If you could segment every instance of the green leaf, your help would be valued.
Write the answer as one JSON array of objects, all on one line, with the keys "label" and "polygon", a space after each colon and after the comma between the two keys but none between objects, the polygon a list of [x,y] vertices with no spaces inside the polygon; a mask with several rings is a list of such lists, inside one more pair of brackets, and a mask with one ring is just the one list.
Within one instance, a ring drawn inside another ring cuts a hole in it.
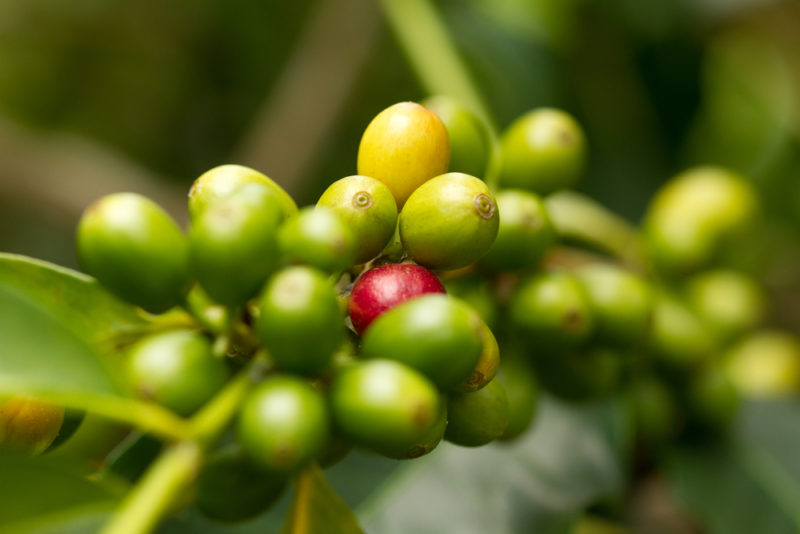
[{"label": "green leaf", "polygon": [[328,534],[363,534],[353,513],[331,487],[321,470],[315,463],[298,475],[295,485],[295,496],[283,527],[281,534],[315,534],[321,532]]},{"label": "green leaf", "polygon": [[749,402],[745,404],[730,438],[727,442],[682,449],[675,453],[668,464],[669,479],[675,495],[703,524],[710,534],[748,534],[754,532],[767,532],[771,534],[796,533],[800,527],[800,459],[797,454],[796,444],[800,442],[800,400],[788,400]]},{"label": "green leaf", "polygon": [[0,253],[0,287],[9,288],[21,296],[45,309],[71,331],[97,346],[107,347],[147,329],[151,320],[133,306],[123,302],[108,292],[94,279],[81,273],[43,261],[18,255]]},{"label": "green leaf", "polygon": [[603,497],[619,493],[623,487],[623,459],[627,448],[627,420],[618,400],[582,406],[572,406],[546,397],[541,403],[538,418],[532,431],[510,444],[494,444],[476,449],[460,448],[445,442],[428,456],[412,462],[377,494],[358,509],[358,515],[367,531],[388,534],[413,532],[417,534],[452,532],[463,534],[491,532],[495,534],[563,532],[582,508]]},{"label": "green leaf", "polygon": [[86,516],[103,515],[117,503],[123,488],[111,485],[102,485],[89,481],[83,473],[76,469],[73,462],[59,461],[45,457],[35,458],[5,456],[0,459],[0,532],[7,534],[42,532],[92,532],[88,530],[75,530],[67,526],[86,522]]},{"label": "green leaf", "polygon": [[0,395],[34,395],[65,406],[89,411],[138,425],[141,429],[155,431],[167,436],[178,437],[187,430],[182,420],[160,407],[128,398],[108,361],[97,356],[89,345],[47,312],[4,285],[0,285],[0,389]]}]

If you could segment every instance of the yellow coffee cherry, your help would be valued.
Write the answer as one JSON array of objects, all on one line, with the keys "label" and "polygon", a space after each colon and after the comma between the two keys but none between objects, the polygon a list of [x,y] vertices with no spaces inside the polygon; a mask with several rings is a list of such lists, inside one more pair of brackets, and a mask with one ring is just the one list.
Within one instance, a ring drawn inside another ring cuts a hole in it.
[{"label": "yellow coffee cherry", "polygon": [[26,396],[18,396],[4,400],[0,400],[0,451],[6,451],[21,452],[34,455],[44,452],[57,436],[61,427],[64,416],[64,407],[55,406]]},{"label": "yellow coffee cherry", "polygon": [[450,157],[450,145],[447,131],[445,126],[436,114],[418,104],[411,102],[402,102],[389,107],[377,115],[370,123],[363,134],[359,148],[357,166],[359,175],[372,177],[384,183],[391,191],[397,203],[398,208],[402,208],[406,200],[414,190],[428,180],[447,171]]}]

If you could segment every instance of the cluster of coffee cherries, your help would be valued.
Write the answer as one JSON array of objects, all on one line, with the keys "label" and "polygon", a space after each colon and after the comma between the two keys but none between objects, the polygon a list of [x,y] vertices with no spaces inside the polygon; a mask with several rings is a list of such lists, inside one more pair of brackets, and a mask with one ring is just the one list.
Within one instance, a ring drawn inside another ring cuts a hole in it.
[{"label": "cluster of coffee cherries", "polygon": [[[783,352],[785,365],[771,376],[761,375],[761,390],[800,387],[800,351],[790,336],[756,332],[754,341],[746,336],[760,325],[764,306],[760,288],[744,274],[718,268],[757,216],[757,197],[744,179],[727,170],[708,167],[689,170],[667,183],[650,207],[637,245],[643,262],[630,264],[606,255],[569,248],[570,221],[574,214],[560,191],[574,185],[585,169],[585,134],[571,116],[556,109],[536,109],[520,117],[495,141],[480,118],[448,97],[434,97],[420,104],[404,102],[385,109],[368,124],[359,146],[356,174],[331,183],[313,206],[300,209],[281,187],[262,173],[236,164],[217,167],[197,178],[189,194],[190,227],[186,235],[156,203],[129,192],[102,198],[87,209],[78,227],[77,244],[80,264],[112,293],[155,315],[180,307],[192,317],[191,326],[150,335],[127,348],[124,363],[131,390],[184,416],[192,416],[226,384],[232,372],[257,358],[265,369],[240,407],[231,437],[210,454],[196,483],[196,508],[211,518],[232,522],[256,515],[278,497],[293,474],[312,462],[330,466],[356,447],[399,460],[430,453],[442,440],[468,447],[517,438],[534,422],[539,388],[575,403],[629,390],[642,439],[662,442],[682,427],[730,419],[735,405],[734,382],[753,383],[750,363],[766,344]],[[481,178],[496,173],[498,187],[491,189]]]}]

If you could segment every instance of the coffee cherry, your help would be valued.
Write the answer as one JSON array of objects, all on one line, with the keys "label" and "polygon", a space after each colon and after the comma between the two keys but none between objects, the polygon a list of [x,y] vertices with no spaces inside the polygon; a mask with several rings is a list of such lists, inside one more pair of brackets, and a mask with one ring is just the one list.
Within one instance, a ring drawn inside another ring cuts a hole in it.
[{"label": "coffee cherry", "polygon": [[764,330],[749,335],[733,346],[724,357],[724,368],[728,377],[736,389],[746,396],[753,397],[774,397],[796,395],[800,390],[800,340],[788,333],[775,330]]},{"label": "coffee cherry", "polygon": [[277,230],[283,215],[279,199],[271,189],[261,184],[252,183],[242,186],[228,196],[210,205],[193,218],[190,235],[191,254],[193,271],[206,293],[216,301],[231,307],[241,305],[258,292],[269,274],[278,264]]},{"label": "coffee cherry", "polygon": [[353,326],[358,333],[362,334],[372,322],[379,316],[390,309],[407,300],[429,293],[445,293],[445,289],[439,279],[430,271],[418,265],[412,264],[386,264],[369,270],[360,277],[353,286],[349,301],[349,312]]},{"label": "coffee cherry", "polygon": [[269,280],[259,301],[259,314],[255,325],[262,342],[279,368],[283,370],[310,375],[319,373],[329,365],[332,356],[344,339],[345,330],[339,304],[333,286],[323,273],[310,267],[296,266],[279,271]]},{"label": "coffee cherry", "polygon": [[415,103],[409,102],[402,102],[385,109],[372,120],[366,129],[361,140],[358,153],[358,174],[374,178],[384,183],[392,192],[397,204],[398,209],[402,208],[411,193],[426,181],[447,171],[450,155],[450,147],[447,131],[443,123],[434,113]]},{"label": "coffee cherry", "polygon": [[761,288],[750,278],[743,274],[727,270],[715,270],[696,275],[687,281],[687,298],[689,304],[703,320],[715,330],[721,340],[728,340],[757,326],[763,318],[766,298]]},{"label": "coffee cherry", "polygon": [[237,426],[238,440],[247,455],[256,463],[267,470],[281,472],[295,471],[317,457],[324,449],[330,433],[329,416],[324,397],[309,384],[300,378],[287,375],[273,375],[254,388],[246,398],[241,409]]},{"label": "coffee cherry", "polygon": [[431,452],[437,447],[444,437],[447,425],[447,404],[441,401],[439,410],[434,423],[430,430],[412,445],[398,454],[388,450],[384,451],[384,455],[388,457],[403,460],[419,458]]},{"label": "coffee cherry", "polygon": [[344,369],[335,377],[330,390],[330,403],[333,417],[338,430],[355,443],[391,457],[402,456],[428,438],[440,419],[442,401],[434,385],[420,373],[398,362],[377,359],[358,363]]},{"label": "coffee cherry", "polygon": [[531,193],[519,190],[506,190],[496,194],[497,208],[501,214],[497,236],[489,250],[480,261],[481,266],[494,271],[505,271],[531,267],[539,263],[555,242],[556,238],[554,228],[540,198]]},{"label": "coffee cherry", "polygon": [[721,368],[715,365],[711,365],[702,369],[690,376],[688,395],[688,401],[690,413],[690,426],[699,434],[713,433],[723,431],[730,427],[739,409],[740,399],[736,390]]},{"label": "coffee cherry", "polygon": [[447,96],[434,96],[423,101],[422,105],[435,113],[442,121],[446,127],[450,143],[450,156],[449,171],[460,172],[479,177],[484,176],[488,164],[491,147],[491,140],[488,128],[480,118],[466,108]]},{"label": "coffee cherry", "polygon": [[196,483],[195,505],[200,513],[210,519],[224,523],[240,522],[255,517],[274,504],[283,493],[287,484],[287,478],[280,474],[261,471],[248,460],[241,450],[235,447],[229,447],[211,455],[201,470]]},{"label": "coffee cherry", "polygon": [[595,337],[599,342],[623,348],[629,347],[646,338],[650,327],[652,315],[652,299],[651,290],[641,278],[621,268],[609,264],[595,263],[579,268],[575,273],[585,290],[592,313],[596,320]]},{"label": "coffee cherry", "polygon": [[659,381],[651,377],[647,377],[636,381],[632,384],[628,393],[637,440],[647,452],[660,449],[666,441],[675,435],[679,422],[678,408],[669,389]]},{"label": "coffee cherry", "polygon": [[744,178],[728,170],[714,167],[697,167],[681,173],[665,185],[657,194],[648,209],[645,222],[645,229],[648,247],[656,267],[669,274],[683,274],[705,267],[726,253],[726,248],[740,247],[742,237],[754,225],[758,209],[757,195]]},{"label": "coffee cherry", "polygon": [[275,182],[263,174],[253,169],[240,165],[228,164],[212,168],[194,181],[189,193],[189,210],[192,220],[209,206],[230,195],[242,185],[256,183],[268,187],[280,201],[282,208],[282,219],[286,219],[297,212],[297,206],[289,194]]},{"label": "coffee cherry", "polygon": [[133,389],[141,396],[159,403],[181,415],[190,415],[203,405],[222,387],[228,376],[228,371],[223,361],[215,357],[212,353],[210,342],[203,336],[193,331],[179,330],[170,332],[157,334],[144,338],[131,347],[127,361],[127,374]]},{"label": "coffee cherry", "polygon": [[707,324],[677,296],[664,290],[655,293],[652,322],[649,339],[647,343],[649,350],[660,364],[671,370],[686,370],[694,368],[713,354],[715,347],[713,334]]},{"label": "coffee cherry", "polygon": [[414,261],[432,269],[456,269],[477,261],[488,251],[494,241],[498,231],[499,217],[494,198],[485,183],[475,177],[460,173],[448,173],[429,180],[412,193],[399,216],[399,231],[404,248]]},{"label": "coffee cherry", "polygon": [[467,276],[465,277],[452,278],[445,280],[444,285],[447,293],[462,300],[471,306],[480,316],[489,327],[493,329],[497,321],[498,311],[494,296],[488,280],[475,276]]},{"label": "coffee cherry", "polygon": [[350,228],[334,211],[324,207],[305,207],[282,225],[279,231],[278,240],[282,256],[289,262],[308,265],[329,273],[335,273],[345,270],[354,264],[356,255],[356,237]]},{"label": "coffee cherry", "polygon": [[521,341],[535,351],[556,352],[564,352],[576,349],[593,334],[595,320],[585,290],[575,277],[564,272],[545,272],[529,278],[521,283],[512,297],[509,306],[509,318]]},{"label": "coffee cherry", "polygon": [[468,378],[478,361],[482,350],[481,330],[483,323],[466,304],[445,295],[434,294],[418,297],[399,305],[385,313],[371,324],[362,341],[362,358],[384,358],[399,361],[420,371],[443,389],[452,389]]},{"label": "coffee cherry", "polygon": [[500,176],[500,183],[503,187],[524,189],[540,195],[545,195],[559,189],[570,187],[576,183],[584,169],[586,154],[584,134],[577,122],[568,114],[560,110],[543,108],[528,112],[514,121],[502,135],[501,142],[503,161]]},{"label": "coffee cherry", "polygon": [[498,343],[494,335],[491,330],[481,318],[475,312],[475,321],[480,322],[479,331],[481,339],[482,350],[477,363],[468,377],[457,386],[455,390],[461,392],[469,392],[481,389],[494,379],[500,364],[500,353]]},{"label": "coffee cherry", "polygon": [[158,206],[147,198],[131,193],[120,193],[104,197],[94,203],[84,212],[77,230],[77,251],[79,260],[84,269],[112,292],[124,299],[154,313],[162,312],[178,304],[189,287],[189,249],[187,241],[174,221]]},{"label": "coffee cherry", "polygon": [[10,452],[37,455],[45,451],[58,435],[64,419],[64,408],[52,405],[27,396],[16,396],[4,400],[0,398],[0,452]]},{"label": "coffee cherry", "polygon": [[363,263],[378,255],[391,239],[397,225],[397,206],[391,191],[382,183],[375,179],[363,176],[354,175],[339,180],[330,185],[318,200],[317,205],[333,210],[353,232],[357,246],[355,263]]},{"label": "coffee cherry", "polygon": [[499,438],[502,441],[510,441],[516,439],[530,428],[534,420],[539,396],[539,386],[532,370],[529,365],[517,358],[506,358],[505,354],[497,375],[497,378],[504,389],[508,400],[509,412],[509,418],[507,427]]},{"label": "coffee cherry", "polygon": [[445,434],[445,439],[450,442],[461,446],[472,447],[482,446],[500,437],[506,429],[509,419],[509,408],[507,396],[500,382],[496,379],[491,381],[483,388],[477,391],[464,393],[455,393],[450,395],[447,402],[448,422]]},{"label": "coffee cherry", "polygon": [[544,352],[531,352],[532,362],[540,385],[551,393],[566,400],[575,401],[591,400],[612,394],[619,389],[624,368],[625,356],[615,349],[601,346],[597,346],[578,351],[555,354]]}]

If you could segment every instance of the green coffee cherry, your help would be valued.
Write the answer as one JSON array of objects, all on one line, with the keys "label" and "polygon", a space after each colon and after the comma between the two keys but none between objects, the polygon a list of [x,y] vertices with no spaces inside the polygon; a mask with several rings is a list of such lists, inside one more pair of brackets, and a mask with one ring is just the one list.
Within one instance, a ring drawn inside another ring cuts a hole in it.
[{"label": "green coffee cherry", "polygon": [[472,447],[482,446],[500,437],[507,427],[509,420],[509,405],[505,390],[499,380],[492,380],[483,388],[477,391],[465,393],[455,393],[450,395],[447,402],[448,422],[445,434],[445,439],[450,442],[461,446]]},{"label": "green coffee cherry", "polygon": [[687,370],[695,367],[710,356],[715,348],[713,336],[707,324],[677,296],[666,291],[662,290],[655,293],[652,324],[648,344],[649,350],[656,358],[658,362],[670,369]]},{"label": "green coffee cherry", "polygon": [[452,297],[440,294],[428,294],[405,302],[379,316],[364,334],[362,344],[362,358],[385,358],[399,361],[420,371],[443,389],[452,389],[469,377],[479,360],[483,347],[481,330],[485,325],[467,305]]},{"label": "green coffee cherry", "polygon": [[224,362],[213,355],[210,342],[201,334],[187,330],[180,330],[152,335],[141,340],[131,347],[127,361],[127,374],[133,389],[141,396],[159,403],[181,415],[189,416],[204,404],[220,389],[227,379],[228,371]]},{"label": "green coffee cherry", "polygon": [[735,388],[721,368],[715,365],[702,369],[698,372],[691,375],[688,394],[688,401],[690,412],[690,423],[699,433],[721,431],[730,427],[738,411],[739,405],[739,396]]},{"label": "green coffee cherry", "polygon": [[435,386],[420,373],[398,362],[377,359],[359,363],[343,369],[332,382],[330,392],[330,405],[336,426],[341,433],[355,443],[391,457],[402,457],[422,442],[429,443],[429,438],[440,419],[442,401]]},{"label": "green coffee cherry", "polygon": [[383,454],[388,457],[401,460],[415,459],[425,455],[431,452],[437,447],[444,437],[448,421],[447,412],[447,404],[441,401],[439,410],[432,428],[412,445],[401,451],[396,451],[384,450]]},{"label": "green coffee cherry", "polygon": [[64,419],[64,408],[52,405],[27,396],[16,396],[5,399],[0,399],[0,452],[10,452],[37,455],[45,451],[58,435]]},{"label": "green coffee cherry", "polygon": [[296,266],[279,271],[269,280],[259,301],[259,313],[256,324],[257,334],[280,370],[312,375],[319,373],[329,365],[333,354],[344,340],[345,328],[337,297],[332,284],[323,273],[310,267]]},{"label": "green coffee cherry", "polygon": [[131,193],[120,193],[104,197],[94,203],[84,212],[77,229],[77,249],[78,257],[83,268],[116,295],[153,313],[160,313],[178,304],[189,287],[189,249],[187,240],[173,220],[158,206],[147,198]]},{"label": "green coffee cherry", "polygon": [[499,215],[494,198],[485,183],[475,177],[460,173],[448,173],[429,180],[418,188],[408,199],[399,217],[399,231],[404,248],[414,261],[432,269],[454,269],[465,266],[478,260],[488,251],[495,239],[499,223]]},{"label": "green coffee cherry", "polygon": [[353,232],[357,246],[355,263],[363,263],[378,255],[391,239],[397,225],[397,206],[391,191],[380,181],[364,176],[354,175],[339,180],[330,185],[318,200],[317,205],[333,210]]},{"label": "green coffee cherry", "polygon": [[724,368],[728,377],[736,389],[746,397],[774,397],[796,395],[800,390],[800,340],[795,336],[788,333],[775,330],[763,330],[747,336],[729,350],[724,359]]},{"label": "green coffee cherry", "polygon": [[553,394],[569,401],[583,401],[599,398],[613,393],[619,389],[624,368],[625,356],[617,350],[597,345],[580,351],[560,354],[532,353],[532,360],[540,385]]},{"label": "green coffee cherry", "polygon": [[255,467],[237,447],[229,447],[211,455],[201,470],[196,483],[195,505],[200,513],[210,519],[224,523],[232,523],[248,520],[258,515],[274,504],[283,493],[287,484],[287,478],[280,474],[261,471]]},{"label": "green coffee cherry", "polygon": [[596,321],[596,339],[602,343],[623,348],[629,347],[647,338],[652,316],[652,297],[651,290],[642,278],[619,267],[608,264],[596,263],[581,267],[575,273],[586,291],[589,304]]},{"label": "green coffee cherry", "polygon": [[243,403],[237,425],[237,435],[240,444],[251,460],[267,470],[281,472],[295,471],[320,455],[329,439],[330,427],[329,416],[324,397],[303,379],[287,375],[272,375],[252,390]]},{"label": "green coffee cherry", "polygon": [[434,96],[423,101],[422,105],[435,113],[442,121],[446,127],[450,143],[450,160],[448,170],[452,172],[461,172],[478,177],[484,176],[488,164],[491,148],[491,140],[488,128],[480,118],[466,108],[447,96]]},{"label": "green coffee cherry", "polygon": [[595,322],[586,292],[575,277],[564,272],[545,272],[529,278],[522,282],[512,297],[509,306],[509,316],[512,326],[517,332],[524,344],[537,351],[556,352],[564,352],[576,349],[591,336]]},{"label": "green coffee cherry", "polygon": [[230,195],[210,205],[193,218],[190,239],[192,266],[196,277],[207,294],[216,301],[231,307],[238,306],[257,294],[266,279],[278,263],[277,230],[283,216],[280,200],[270,188],[260,184],[253,183],[242,186]]},{"label": "green coffee cherry", "polygon": [[519,190],[505,190],[496,195],[497,206],[501,215],[496,239],[487,253],[480,261],[481,266],[494,271],[514,270],[537,265],[556,241],[555,230],[540,198],[531,193]]},{"label": "green coffee cherry", "polygon": [[448,294],[461,299],[473,308],[480,316],[490,329],[496,324],[498,312],[494,297],[488,281],[479,277],[468,276],[448,279],[443,280],[447,295]]},{"label": "green coffee cherry", "polygon": [[411,193],[426,181],[447,171],[450,155],[450,146],[447,131],[443,123],[434,113],[415,103],[409,102],[402,102],[389,107],[380,113],[370,122],[363,135],[359,146],[357,167],[359,175],[372,177],[384,183],[391,191],[396,201],[398,209],[402,208]]},{"label": "green coffee cherry", "polygon": [[508,400],[509,412],[508,425],[499,439],[503,441],[510,441],[516,439],[530,428],[534,420],[538,403],[539,393],[539,386],[535,376],[529,365],[517,358],[507,358],[505,356],[496,377],[504,388]]},{"label": "green coffee cherry", "polygon": [[679,421],[679,415],[677,405],[670,392],[662,383],[651,377],[646,377],[633,383],[629,391],[629,396],[637,439],[646,452],[659,448],[675,434]]},{"label": "green coffee cherry", "polygon": [[501,144],[503,160],[500,176],[500,183],[503,187],[524,189],[541,195],[545,195],[559,189],[570,187],[576,183],[584,169],[586,154],[584,134],[577,122],[568,114],[560,110],[543,108],[531,111],[516,119],[501,136]]},{"label": "green coffee cherry", "polygon": [[764,316],[766,298],[762,290],[755,281],[743,274],[727,270],[715,270],[696,275],[687,282],[687,298],[690,305],[702,319],[716,331],[720,340],[728,340],[757,326]]},{"label": "green coffee cherry", "polygon": [[740,176],[728,170],[714,167],[697,167],[684,172],[675,177],[658,192],[647,211],[645,222],[645,229],[648,247],[656,267],[669,274],[682,274],[705,267],[724,254],[726,247],[740,246],[742,236],[752,227],[756,219],[758,208],[758,199],[752,187]]},{"label": "green coffee cherry", "polygon": [[216,167],[208,171],[195,180],[189,192],[189,210],[192,220],[209,206],[230,195],[237,189],[246,184],[257,183],[267,187],[279,198],[282,208],[283,220],[297,213],[297,207],[290,195],[275,182],[263,174],[253,169],[239,165],[228,164]]},{"label": "green coffee cherry", "polygon": [[282,225],[279,231],[278,240],[282,256],[289,262],[308,265],[329,273],[340,272],[352,266],[355,262],[357,246],[356,237],[352,230],[334,211],[324,207],[305,207]]},{"label": "green coffee cherry", "polygon": [[467,392],[479,390],[494,379],[500,364],[500,353],[498,343],[490,328],[486,324],[476,313],[474,319],[480,323],[479,330],[481,341],[482,350],[477,363],[466,380],[462,381],[455,389],[460,392]]}]

